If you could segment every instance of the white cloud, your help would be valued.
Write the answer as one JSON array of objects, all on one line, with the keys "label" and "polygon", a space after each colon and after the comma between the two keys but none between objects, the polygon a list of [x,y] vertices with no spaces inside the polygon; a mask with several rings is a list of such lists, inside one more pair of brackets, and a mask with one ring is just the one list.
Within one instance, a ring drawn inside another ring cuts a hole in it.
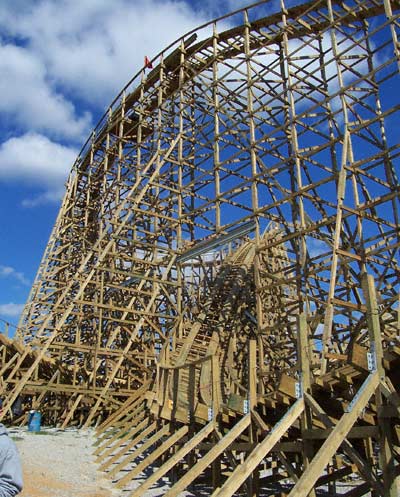
[{"label": "white cloud", "polygon": [[[195,3],[208,20],[219,17],[255,4],[258,0],[220,0],[217,2],[214,0],[197,0]],[[265,5],[259,5],[256,7],[258,16],[266,16],[280,10],[279,0],[271,0]],[[249,9],[250,15],[255,9]]]},{"label": "white cloud", "polygon": [[32,2],[29,8],[20,8],[14,1],[6,0],[0,8],[0,28],[10,35],[24,39],[28,48],[45,65],[49,78],[61,88],[65,89],[91,103],[100,103],[103,107],[134,74],[142,66],[145,55],[152,57],[175,39],[206,20],[205,14],[196,13],[186,2],[168,0],[164,1],[154,0],[141,1],[123,0],[114,0],[111,7],[109,0],[86,0],[79,2],[68,0],[42,0],[38,2]]},{"label": "white cloud", "polygon": [[82,134],[86,135],[90,129],[91,121],[90,114],[86,112],[78,118],[73,104],[61,95],[47,79],[46,67],[37,55],[28,49],[9,44],[0,44],[0,90],[2,97],[0,101],[0,112],[5,114],[8,120],[24,130],[33,130],[46,132],[53,136],[62,136],[66,138],[83,140]]},{"label": "white cloud", "polygon": [[12,278],[25,285],[29,285],[29,281],[28,280],[23,273],[16,270],[13,267],[9,266],[0,265],[0,278],[3,277],[8,277]]},{"label": "white cloud", "polygon": [[52,141],[45,136],[33,133],[29,133],[22,136],[11,138],[0,145],[0,179],[7,180],[14,180],[48,186],[59,189],[65,180],[74,162],[78,152],[74,149]]},{"label": "white cloud", "polygon": [[2,315],[10,317],[19,317],[24,307],[24,304],[8,303],[4,304],[0,304],[0,315]]},{"label": "white cloud", "polygon": [[[14,119],[19,127],[32,132],[16,138],[11,138],[0,146],[0,179],[10,179],[44,185],[41,192],[22,203],[30,207],[59,199],[62,195],[64,180],[76,156],[75,150],[52,141],[62,137],[65,144],[74,140],[85,141],[91,120],[88,112],[77,113],[76,108],[104,110],[110,100],[142,65],[144,55],[152,57],[177,37],[213,17],[219,8],[227,10],[244,7],[246,0],[226,0],[213,9],[209,0],[198,1],[195,8],[185,1],[162,0],[114,0],[111,9],[109,0],[38,0],[32,3],[21,0],[3,0],[0,4],[0,32],[7,37],[7,44],[0,43],[0,118],[5,115],[8,120]],[[290,47],[301,58],[298,63],[300,76],[304,65],[309,64],[306,71],[315,70],[319,78],[318,58],[310,63],[306,56],[318,49],[316,42],[304,47],[295,39]],[[255,56],[254,61],[279,72],[279,60],[273,55]],[[327,68],[331,78],[330,89],[334,92],[337,88],[336,66],[333,62]],[[331,52],[329,35],[324,35],[322,44],[329,57]],[[300,105],[312,104],[307,95],[302,97]],[[221,64],[220,75],[222,79],[229,70]],[[357,49],[351,48],[348,55],[357,54]],[[225,82],[230,91],[235,89],[230,82]],[[348,72],[344,82],[353,77]],[[228,21],[219,28],[229,27]],[[274,1],[267,7],[273,9]],[[342,51],[347,44],[341,44]]]},{"label": "white cloud", "polygon": [[60,189],[51,191],[47,191],[43,193],[41,193],[29,198],[23,199],[21,205],[24,207],[31,208],[43,205],[50,203],[57,203],[62,199],[65,192],[64,188]]},{"label": "white cloud", "polygon": [[41,187],[42,192],[29,199],[24,200],[22,204],[27,207],[32,207],[50,202],[59,201],[64,192],[64,183],[77,155],[77,151],[72,148],[53,142],[46,137],[38,134],[29,133],[19,137],[11,138],[0,145],[0,180],[11,182],[16,181]]},{"label": "white cloud", "polygon": [[199,14],[185,1],[135,0],[115,0],[111,9],[109,0],[40,0],[28,3],[23,0],[3,0],[0,5],[0,89],[2,96],[0,103],[0,118],[6,126],[16,128],[23,135],[11,138],[0,145],[0,180],[17,181],[41,188],[30,198],[23,200],[23,206],[30,207],[61,199],[63,192],[63,184],[77,153],[70,144],[84,143],[92,124],[90,111],[101,112],[121,88],[142,66],[145,55],[152,57],[174,39],[205,21],[205,13]]}]

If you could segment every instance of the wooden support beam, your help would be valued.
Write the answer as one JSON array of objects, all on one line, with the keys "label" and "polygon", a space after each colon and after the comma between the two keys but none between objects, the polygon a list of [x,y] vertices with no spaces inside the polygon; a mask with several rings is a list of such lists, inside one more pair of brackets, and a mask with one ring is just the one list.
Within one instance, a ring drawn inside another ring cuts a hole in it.
[{"label": "wooden support beam", "polygon": [[171,457],[151,475],[132,492],[128,497],[141,497],[152,485],[158,481],[190,452],[194,449],[206,438],[211,434],[215,427],[214,421],[211,421],[190,439]]},{"label": "wooden support beam", "polygon": [[[139,426],[141,431],[137,432],[130,432],[129,427],[126,428],[129,435],[129,442],[125,444],[127,439],[124,435],[115,447],[111,447],[110,451],[103,455],[101,459],[97,461],[98,465],[102,461],[109,457],[98,469],[102,471],[107,471],[110,466],[118,462],[125,454],[129,454],[130,450],[135,448],[136,445],[147,438],[152,433],[156,431],[157,427],[157,423],[155,422],[149,424],[148,420],[144,420]],[[111,471],[108,476],[112,476]],[[123,435],[123,430],[121,430],[121,431]]]},{"label": "wooden support beam", "polygon": [[126,420],[126,422],[122,423],[118,426],[114,427],[111,437],[104,437],[101,444],[99,444],[94,452],[94,455],[98,456],[106,449],[111,446],[114,442],[118,440],[120,436],[122,431],[128,426],[137,426],[137,423],[139,423],[146,418],[146,414],[144,409],[141,404]]},{"label": "wooden support beam", "polygon": [[[345,453],[353,462],[356,466],[360,474],[378,493],[378,495],[383,494],[383,488],[372,466],[366,461],[362,459],[358,453],[353,447],[349,440],[343,439],[341,446]],[[330,432],[322,438],[325,439],[329,437],[335,428],[333,423],[323,409],[319,405],[312,396],[306,393],[305,398],[306,403],[313,411],[318,418],[323,422],[325,426],[331,428]],[[373,428],[376,434],[376,427],[358,427],[361,431],[360,436],[365,437],[369,437],[371,433],[362,429]],[[357,430],[357,427],[350,430],[347,436],[349,439],[352,430]]]},{"label": "wooden support beam", "polygon": [[377,371],[368,377],[362,385],[349,410],[341,418],[330,435],[326,440],[312,460],[307,468],[289,494],[289,497],[306,497],[312,489],[318,478],[345,438],[357,419],[361,412],[367,404],[371,397],[375,392],[379,384],[379,377]]},{"label": "wooden support beam", "polygon": [[396,475],[395,461],[390,421],[383,415],[385,404],[384,390],[385,386],[384,381],[386,373],[383,362],[383,351],[382,336],[378,304],[376,294],[374,277],[370,274],[364,273],[362,277],[362,285],[367,307],[367,319],[370,342],[370,352],[381,381],[379,387],[376,398],[376,402],[378,410],[378,425],[381,432],[380,455],[380,462],[383,475],[383,479],[385,492],[389,497],[396,497],[400,488],[400,475]]},{"label": "wooden support beam", "polygon": [[[171,424],[165,424],[161,429],[157,430],[157,424],[153,423],[151,427],[153,429],[146,429],[145,433],[138,439],[137,439],[135,444],[129,444],[133,447],[140,442],[144,442],[132,452],[125,453],[125,457],[116,464],[108,473],[108,477],[113,478],[120,471],[125,468],[149,448],[158,442],[161,438],[169,433],[171,429]],[[145,437],[152,433],[154,434],[146,438]],[[120,485],[123,485],[122,481]]]},{"label": "wooden support beam", "polygon": [[304,410],[304,399],[298,399],[281,419],[274,427],[270,433],[266,436],[264,440],[260,442],[243,463],[237,467],[223,485],[212,494],[212,497],[231,497],[237,489],[241,486],[273,448],[279,440],[294,423]]},{"label": "wooden support beam", "polygon": [[153,451],[139,463],[136,467],[129,471],[122,479],[117,482],[117,487],[121,488],[126,485],[129,481],[146,469],[150,465],[173,446],[188,433],[188,426],[183,426],[170,436],[170,437],[163,441],[161,445]]},{"label": "wooden support beam", "polygon": [[139,390],[126,399],[126,401],[122,404],[118,410],[117,410],[102,423],[97,427],[96,431],[97,441],[101,439],[102,434],[112,425],[118,421],[125,416],[142,402],[142,397],[150,385],[150,381],[147,381]]},{"label": "wooden support beam", "polygon": [[246,428],[250,425],[252,415],[248,414],[235,424],[235,426],[206,454],[198,460],[190,470],[169,489],[165,495],[165,497],[176,497],[179,493],[185,489],[221,454],[228,449],[230,445],[235,439],[241,435]]}]

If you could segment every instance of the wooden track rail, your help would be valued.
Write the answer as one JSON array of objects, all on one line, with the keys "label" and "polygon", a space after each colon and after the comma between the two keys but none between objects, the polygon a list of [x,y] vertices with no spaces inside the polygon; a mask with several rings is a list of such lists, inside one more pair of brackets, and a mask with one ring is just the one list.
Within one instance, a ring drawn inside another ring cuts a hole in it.
[{"label": "wooden track rail", "polygon": [[270,2],[261,2],[215,20],[183,36],[151,60],[154,70],[142,69],[112,103],[83,148],[72,169],[62,205],[14,338],[0,334],[0,389],[6,401],[2,419],[23,424],[30,409],[40,409],[45,423],[61,426],[96,426],[97,440],[94,451],[99,466],[128,496],[145,496],[150,491],[173,497],[190,488],[214,497],[247,496],[399,496],[400,476],[400,226],[399,56],[399,0],[313,0],[290,8],[281,0],[278,10],[265,17]]}]

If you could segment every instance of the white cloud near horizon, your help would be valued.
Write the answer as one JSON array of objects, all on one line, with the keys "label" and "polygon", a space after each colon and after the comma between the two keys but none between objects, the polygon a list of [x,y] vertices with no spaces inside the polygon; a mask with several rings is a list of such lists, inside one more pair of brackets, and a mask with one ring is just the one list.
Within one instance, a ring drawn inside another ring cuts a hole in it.
[{"label": "white cloud near horizon", "polygon": [[22,136],[11,138],[0,145],[0,181],[12,182],[17,181],[21,183],[32,185],[41,190],[33,199],[24,200],[21,204],[27,207],[33,207],[44,203],[58,201],[63,195],[65,182],[77,155],[77,150],[52,141],[45,136],[34,133],[28,133]]},{"label": "white cloud near horizon", "polygon": [[33,196],[23,199],[21,203],[22,206],[28,208],[33,208],[38,206],[45,205],[51,203],[59,203],[63,197],[65,193],[65,188],[56,189],[47,191],[40,193]]},{"label": "white cloud near horizon", "polygon": [[1,315],[9,317],[15,317],[13,318],[19,317],[24,308],[24,304],[18,304],[11,302],[12,303],[0,304],[0,315]]},{"label": "white cloud near horizon", "polygon": [[0,278],[11,278],[15,280],[24,285],[29,286],[30,282],[29,281],[22,272],[18,271],[14,268],[10,266],[8,266],[0,265]]}]

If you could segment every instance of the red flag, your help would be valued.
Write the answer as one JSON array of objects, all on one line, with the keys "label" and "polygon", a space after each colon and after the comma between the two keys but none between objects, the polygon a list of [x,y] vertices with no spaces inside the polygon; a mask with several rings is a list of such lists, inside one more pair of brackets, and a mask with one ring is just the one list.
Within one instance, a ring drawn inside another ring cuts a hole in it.
[{"label": "red flag", "polygon": [[147,68],[151,69],[153,68],[152,64],[150,60],[146,55],[144,58],[144,67]]}]

